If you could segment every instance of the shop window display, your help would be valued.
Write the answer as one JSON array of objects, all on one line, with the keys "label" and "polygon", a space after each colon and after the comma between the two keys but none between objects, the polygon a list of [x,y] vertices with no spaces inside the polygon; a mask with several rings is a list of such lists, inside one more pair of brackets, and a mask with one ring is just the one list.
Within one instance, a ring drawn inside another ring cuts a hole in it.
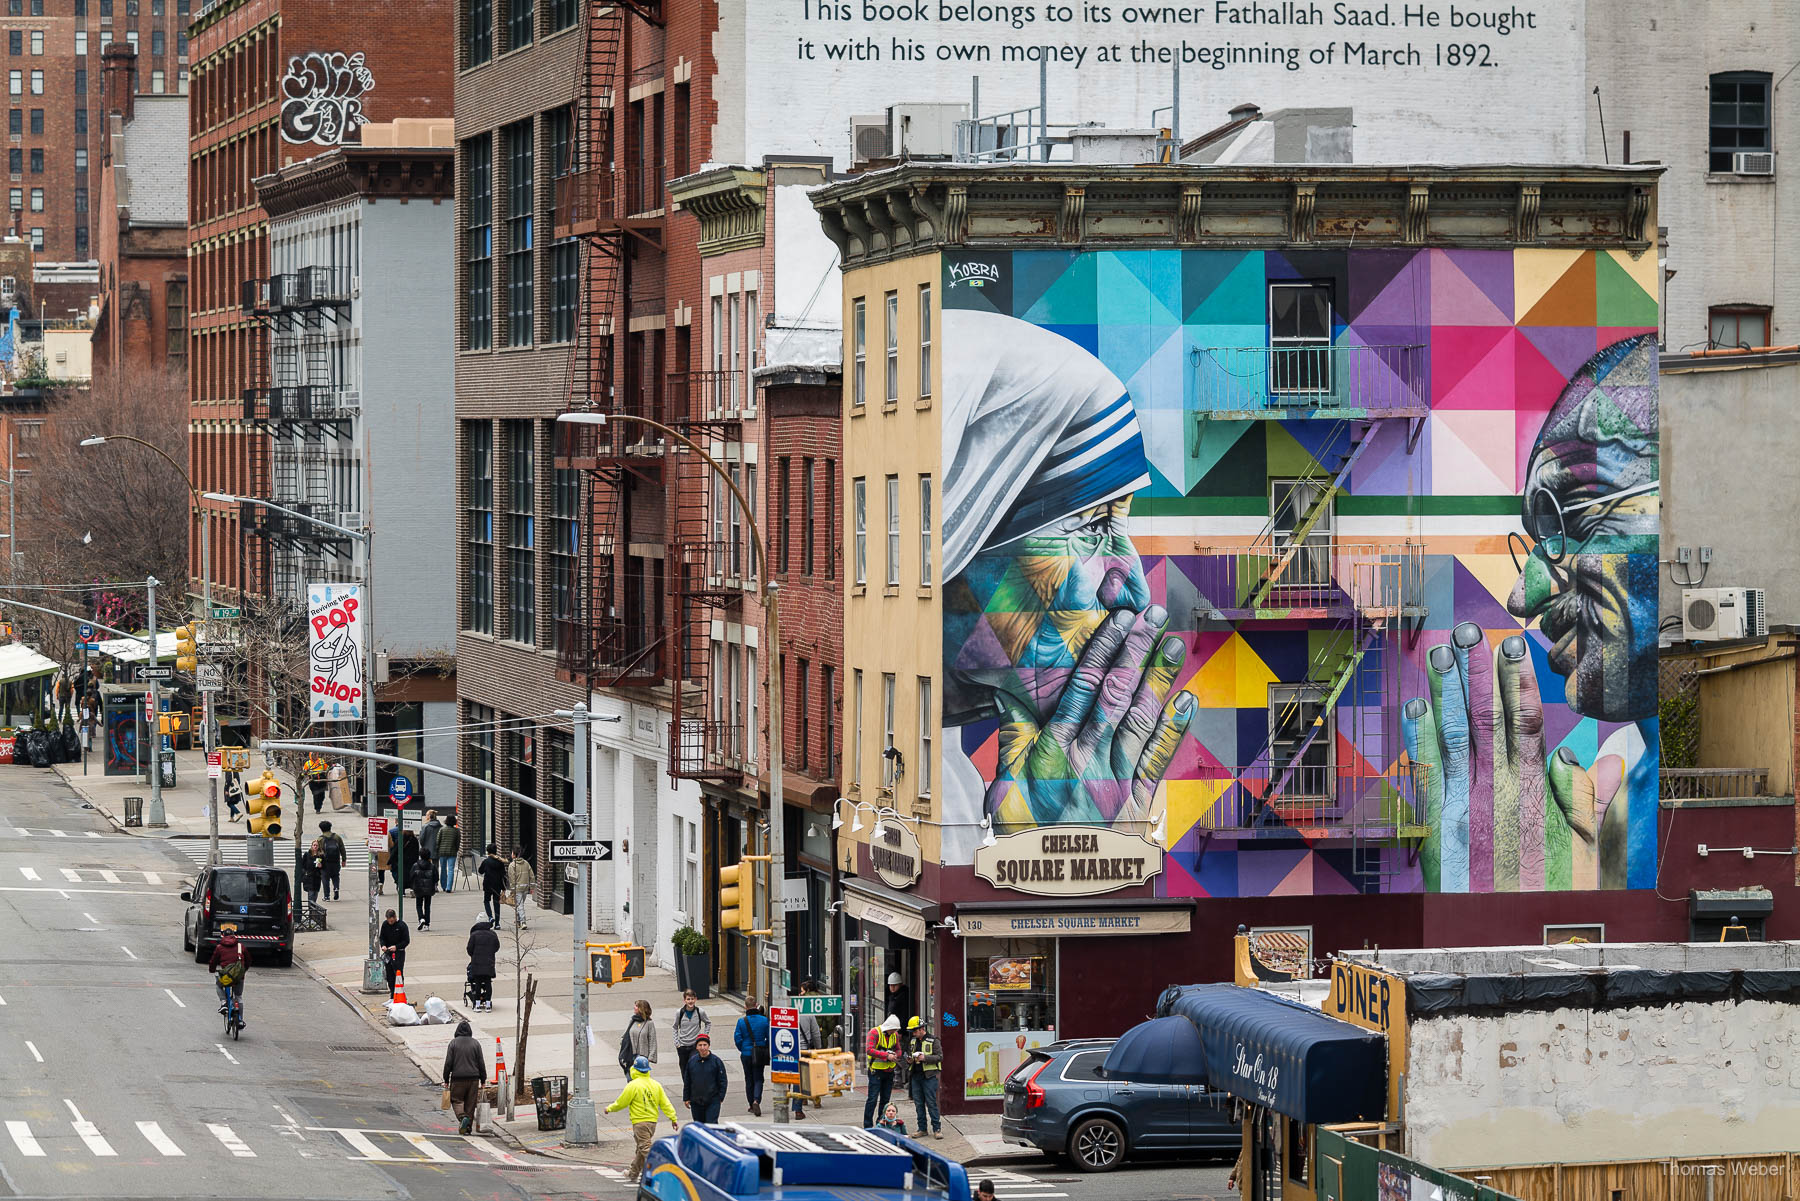
[{"label": "shop window display", "polygon": [[970,938],[965,941],[967,991],[964,1069],[965,1097],[1000,1097],[1006,1077],[1027,1058],[1030,1048],[1048,1045],[1056,1040],[1056,939],[1016,939]]}]

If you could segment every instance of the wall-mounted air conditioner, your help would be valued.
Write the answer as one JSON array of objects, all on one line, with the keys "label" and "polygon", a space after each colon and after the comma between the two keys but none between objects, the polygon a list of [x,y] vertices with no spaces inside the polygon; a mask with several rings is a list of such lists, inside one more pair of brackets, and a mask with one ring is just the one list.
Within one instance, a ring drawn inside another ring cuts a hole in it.
[{"label": "wall-mounted air conditioner", "polygon": [[1683,590],[1682,599],[1683,639],[1687,641],[1723,641],[1747,638],[1766,637],[1768,631],[1764,590],[1759,588],[1721,587]]},{"label": "wall-mounted air conditioner", "polygon": [[1771,152],[1738,152],[1733,154],[1733,173],[1737,174],[1765,176],[1774,174],[1775,166],[1775,155]]},{"label": "wall-mounted air conditioner", "polygon": [[853,163],[861,163],[888,156],[890,152],[887,113],[873,115],[851,116],[850,121],[850,134]]}]

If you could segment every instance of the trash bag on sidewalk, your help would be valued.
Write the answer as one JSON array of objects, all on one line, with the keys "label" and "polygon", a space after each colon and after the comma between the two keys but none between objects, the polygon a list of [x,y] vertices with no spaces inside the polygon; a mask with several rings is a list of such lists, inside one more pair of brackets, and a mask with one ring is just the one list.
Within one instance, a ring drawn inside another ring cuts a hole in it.
[{"label": "trash bag on sidewalk", "polygon": [[391,1024],[398,1026],[410,1026],[422,1024],[417,1011],[412,1005],[404,1003],[397,1003],[390,1001],[387,1005],[387,1011]]},{"label": "trash bag on sidewalk", "polygon": [[60,752],[58,762],[68,763],[79,761],[81,750],[79,734],[74,725],[70,724],[65,726],[59,734]]},{"label": "trash bag on sidewalk", "polygon": [[16,766],[32,766],[32,747],[37,737],[37,731],[29,729],[19,729],[15,735],[14,740],[14,752],[13,761]]},{"label": "trash bag on sidewalk", "polygon": [[425,1003],[422,1024],[448,1024],[455,1019],[447,1003],[442,998],[435,996],[430,996]]},{"label": "trash bag on sidewalk", "polygon": [[[49,735],[40,730],[32,730],[27,733],[27,757],[32,767],[39,768],[48,768],[51,764]],[[15,758],[17,752],[15,747]]]}]

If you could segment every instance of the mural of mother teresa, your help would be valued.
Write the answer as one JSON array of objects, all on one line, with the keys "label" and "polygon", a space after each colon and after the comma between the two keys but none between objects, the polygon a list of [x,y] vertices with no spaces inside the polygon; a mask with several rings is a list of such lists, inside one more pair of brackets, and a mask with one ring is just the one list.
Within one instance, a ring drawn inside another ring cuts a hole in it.
[{"label": "mural of mother teresa", "polygon": [[[972,855],[974,824],[987,819],[996,834],[1056,823],[1106,824],[1144,833],[1155,793],[1194,714],[1194,697],[1173,687],[1188,652],[1179,637],[1165,633],[1169,614],[1151,601],[1142,565],[1125,529],[1132,492],[1150,482],[1142,434],[1126,387],[1095,356],[1058,334],[1006,315],[946,308],[942,315],[945,343],[985,349],[946,360],[944,437],[945,689],[943,722],[952,741],[945,764],[951,860]],[[977,741],[998,721],[998,752],[991,780],[982,780],[961,729]]]}]

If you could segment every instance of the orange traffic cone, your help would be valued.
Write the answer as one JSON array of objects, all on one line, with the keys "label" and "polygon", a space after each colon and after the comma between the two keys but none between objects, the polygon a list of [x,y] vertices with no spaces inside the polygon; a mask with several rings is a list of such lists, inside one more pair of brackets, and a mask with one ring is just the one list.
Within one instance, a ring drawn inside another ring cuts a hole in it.
[{"label": "orange traffic cone", "polygon": [[495,1076],[496,1082],[506,1074],[506,1068],[502,1040],[496,1036],[496,1055]]},{"label": "orange traffic cone", "polygon": [[392,1001],[397,1004],[409,1004],[404,987],[403,973],[397,971]]}]

